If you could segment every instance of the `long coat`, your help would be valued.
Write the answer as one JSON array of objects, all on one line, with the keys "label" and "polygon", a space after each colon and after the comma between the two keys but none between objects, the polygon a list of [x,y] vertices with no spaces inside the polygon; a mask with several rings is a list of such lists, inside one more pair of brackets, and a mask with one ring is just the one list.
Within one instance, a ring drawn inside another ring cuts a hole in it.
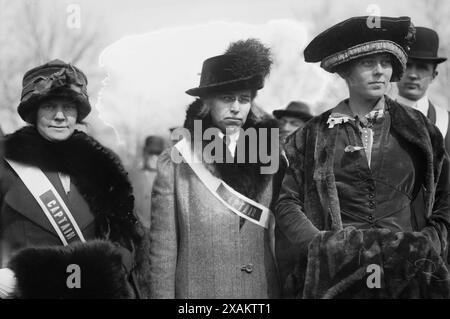
[{"label": "long coat", "polygon": [[[152,213],[150,233],[150,282],[152,298],[269,298],[279,297],[279,287],[274,255],[271,251],[270,241],[271,235],[269,231],[248,221],[242,222],[241,218],[224,206],[206,187],[199,179],[187,163],[174,163],[171,159],[171,151],[175,151],[172,147],[160,156],[158,164],[158,174],[154,185],[152,197]],[[204,164],[213,175],[224,179],[231,187],[268,208],[272,199],[273,185],[272,175],[263,176],[259,174],[259,166],[231,164]],[[249,119],[246,124],[253,127],[263,126],[276,127],[274,120]],[[185,126],[189,128],[199,112],[194,103],[188,110]],[[204,127],[209,127],[207,121],[203,120]]]},{"label": "long coat", "polygon": [[[11,160],[38,167],[44,172],[68,206],[86,240],[86,243],[74,243],[64,248],[58,236],[36,201],[14,170],[5,162],[0,177],[0,226],[1,254],[0,259],[2,266],[12,268],[18,280],[17,296],[24,298],[99,298],[127,298],[137,296],[139,289],[138,284],[140,276],[141,256],[146,256],[142,251],[144,242],[142,230],[133,212],[134,203],[131,185],[119,160],[113,153],[82,132],[76,131],[67,141],[55,143],[44,140],[34,127],[26,127],[4,137],[4,156]],[[82,289],[69,290],[66,286],[68,262],[79,264],[82,272]],[[67,174],[70,178],[70,193],[66,194],[57,173]]]},{"label": "long coat", "polygon": [[[298,260],[306,261],[307,246],[320,231],[339,231],[342,227],[339,202],[333,170],[333,165],[335,142],[338,127],[329,128],[327,122],[331,110],[311,120],[302,130],[298,131],[287,140],[286,152],[290,165],[284,178],[280,196],[276,204],[275,212],[277,227],[281,235],[277,239],[277,246],[284,246],[295,245],[290,253],[296,255]],[[386,102],[386,107],[391,116],[393,130],[406,140],[416,146],[425,160],[421,190],[412,205],[413,216],[411,218],[413,230],[422,232],[427,235],[434,249],[443,259],[447,261],[448,241],[448,231],[450,227],[450,192],[448,172],[449,159],[446,155],[442,136],[437,128],[433,125],[418,111],[401,105],[385,96]],[[294,265],[286,263],[280,271],[285,275],[292,271]]]}]

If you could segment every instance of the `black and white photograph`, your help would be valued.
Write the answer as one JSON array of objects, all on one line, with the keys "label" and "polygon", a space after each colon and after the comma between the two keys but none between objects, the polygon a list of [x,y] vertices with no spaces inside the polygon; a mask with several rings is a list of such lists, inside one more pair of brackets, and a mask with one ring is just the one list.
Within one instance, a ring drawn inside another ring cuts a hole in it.
[{"label": "black and white photograph", "polygon": [[450,2],[443,0],[108,0],[0,0],[0,300],[50,299],[137,299],[152,306],[169,299],[167,316],[207,318],[234,316],[267,318],[282,313],[282,305],[300,305],[300,299],[450,299],[450,61]]}]

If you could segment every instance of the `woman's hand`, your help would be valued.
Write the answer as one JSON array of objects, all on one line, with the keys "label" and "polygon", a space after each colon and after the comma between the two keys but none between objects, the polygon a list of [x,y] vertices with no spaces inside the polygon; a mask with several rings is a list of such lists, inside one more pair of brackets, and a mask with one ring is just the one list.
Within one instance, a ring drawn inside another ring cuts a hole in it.
[{"label": "woman's hand", "polygon": [[7,268],[3,268],[1,269],[0,270],[0,298],[2,299],[6,299],[12,296],[12,295],[15,290],[16,284],[16,280],[14,272],[11,269]]}]

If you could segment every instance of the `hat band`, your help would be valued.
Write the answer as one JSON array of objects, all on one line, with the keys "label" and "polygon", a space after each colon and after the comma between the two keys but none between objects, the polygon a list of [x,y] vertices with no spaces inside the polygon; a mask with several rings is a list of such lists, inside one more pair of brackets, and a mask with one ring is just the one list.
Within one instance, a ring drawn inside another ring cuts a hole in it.
[{"label": "hat band", "polygon": [[365,56],[377,53],[383,52],[387,52],[392,54],[398,59],[401,64],[405,67],[407,62],[407,55],[401,46],[392,41],[386,40],[378,40],[359,44],[334,54],[323,59],[321,63],[321,67],[330,72],[332,72],[333,68],[339,65],[354,59]]},{"label": "hat band", "polygon": [[426,51],[416,50],[412,51],[412,49],[409,53],[409,56],[412,57],[420,59],[420,58],[429,59],[439,59],[442,57],[437,56],[437,54],[436,52]]},{"label": "hat band", "polygon": [[63,69],[58,72],[56,72],[50,76],[39,76],[32,80],[30,80],[28,84],[24,86],[21,99],[22,102],[27,100],[33,95],[39,95],[43,96],[49,93],[51,90],[64,87],[84,96],[87,99],[87,94],[86,87],[85,83],[79,77],[77,73],[72,69],[72,72],[66,69]]}]

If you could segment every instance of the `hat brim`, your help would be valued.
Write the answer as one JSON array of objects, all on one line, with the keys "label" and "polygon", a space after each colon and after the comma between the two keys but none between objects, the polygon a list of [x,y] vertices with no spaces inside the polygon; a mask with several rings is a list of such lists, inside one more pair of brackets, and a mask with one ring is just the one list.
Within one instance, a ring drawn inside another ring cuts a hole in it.
[{"label": "hat brim", "polygon": [[381,53],[389,53],[394,59],[393,72],[390,82],[396,82],[400,80],[406,67],[407,59],[407,55],[403,48],[393,41],[387,40],[374,40],[376,41],[365,42],[336,53],[327,57],[321,61],[321,67],[327,71],[332,73],[336,72],[337,67],[346,64],[351,61],[368,56]]},{"label": "hat brim", "polygon": [[26,122],[31,124],[35,124],[35,119],[32,114],[37,111],[40,102],[45,99],[56,97],[64,97],[69,98],[75,100],[77,106],[78,116],[78,120],[83,120],[91,111],[91,106],[88,100],[80,96],[80,94],[68,89],[57,89],[59,90],[43,95],[34,95],[25,101],[21,102],[18,107],[18,112],[20,117]]},{"label": "hat brim", "polygon": [[220,93],[225,91],[236,90],[244,90],[248,89],[253,90],[258,90],[264,87],[264,80],[262,76],[258,75],[253,75],[251,76],[237,79],[223,82],[216,83],[211,85],[204,86],[190,89],[186,91],[188,95],[200,97],[205,96],[216,93]]},{"label": "hat brim", "polygon": [[438,64],[446,61],[448,59],[444,57],[427,57],[419,56],[409,55],[408,58],[409,59],[421,60],[422,61],[436,63]]},{"label": "hat brim", "polygon": [[298,118],[302,120],[306,120],[307,121],[313,118],[313,116],[309,114],[305,113],[292,111],[286,110],[274,110],[272,114],[278,119],[285,116]]}]

